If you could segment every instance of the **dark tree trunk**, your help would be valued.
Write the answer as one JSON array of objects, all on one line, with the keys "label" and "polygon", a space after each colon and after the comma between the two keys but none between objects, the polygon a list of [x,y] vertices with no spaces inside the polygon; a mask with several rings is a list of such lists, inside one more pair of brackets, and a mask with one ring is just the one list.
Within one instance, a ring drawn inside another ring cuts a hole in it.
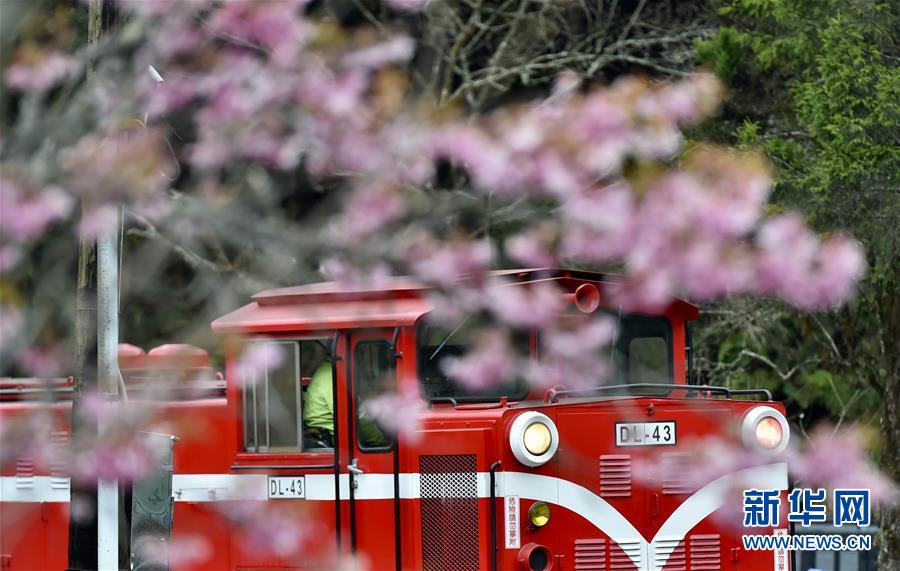
[{"label": "dark tree trunk", "polygon": [[[76,292],[75,345],[76,389],[73,401],[72,416],[72,439],[90,438],[96,434],[98,427],[94,424],[79,421],[79,396],[86,391],[97,390],[97,384],[97,257],[96,242],[92,239],[82,238],[79,245],[78,271]],[[68,560],[67,571],[84,571],[97,569],[98,560],[97,539],[97,497],[96,484],[88,485],[71,480],[70,487],[68,550]],[[106,31],[112,28],[116,20],[116,12],[113,0],[90,0],[88,37],[90,42],[97,42]],[[122,549],[120,549],[120,563],[129,559],[122,559]],[[88,207],[82,204],[82,216]]]},{"label": "dark tree trunk", "polygon": [[[895,482],[900,484],[900,293],[891,291],[882,297],[881,322],[883,330],[885,376],[884,383],[882,427],[882,470]],[[900,571],[900,503],[895,503],[891,506],[886,506],[881,510],[880,525],[881,529],[880,540],[879,568],[883,571]]]},{"label": "dark tree trunk", "polygon": [[[76,298],[75,362],[77,367],[76,390],[72,413],[72,439],[89,438],[96,434],[97,426],[79,421],[79,393],[96,389],[97,346],[96,341],[96,244],[90,240],[84,240],[80,245]],[[72,480],[70,486],[70,504],[67,571],[79,571],[97,569],[97,501],[96,486],[85,485]]]}]

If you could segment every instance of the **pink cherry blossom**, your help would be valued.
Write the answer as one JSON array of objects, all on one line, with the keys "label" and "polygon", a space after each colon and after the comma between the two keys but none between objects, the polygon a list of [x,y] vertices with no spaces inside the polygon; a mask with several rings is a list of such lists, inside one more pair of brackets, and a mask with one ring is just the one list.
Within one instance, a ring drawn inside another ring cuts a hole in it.
[{"label": "pink cherry blossom", "polygon": [[490,264],[494,256],[494,249],[492,244],[484,239],[480,241],[449,243],[444,245],[420,243],[413,245],[409,253],[411,257],[411,268],[417,276],[428,282],[443,284],[448,284],[457,280],[461,277],[480,275]]},{"label": "pink cherry blossom", "polygon": [[322,551],[322,547],[320,539],[327,530],[323,523],[312,517],[300,517],[296,510],[284,505],[276,505],[272,502],[241,501],[214,502],[212,508],[225,517],[238,527],[240,542],[243,548],[255,553],[283,558],[303,554],[307,561],[315,560],[316,551]]},{"label": "pink cherry blossom", "polygon": [[299,12],[307,4],[307,0],[257,0],[253,2],[230,0],[222,4],[209,21],[208,28],[211,33],[257,45],[269,51],[274,61],[286,65],[298,54],[307,36],[309,29],[305,21],[297,16]]},{"label": "pink cherry blossom", "polygon": [[534,229],[514,235],[507,239],[504,245],[505,252],[511,259],[524,267],[552,267],[556,261],[552,251],[557,231],[549,223]]},{"label": "pink cherry blossom", "polygon": [[473,341],[471,351],[463,357],[450,357],[446,358],[443,365],[446,373],[462,386],[472,389],[489,388],[514,380],[517,370],[517,356],[512,349],[507,336],[505,332],[498,330],[481,330]]},{"label": "pink cherry blossom", "polygon": [[183,534],[163,539],[150,536],[134,537],[135,549],[145,561],[157,563],[161,565],[167,565],[171,568],[187,568],[207,562],[214,553],[213,546],[207,538],[201,535],[187,535]]},{"label": "pink cherry blossom", "polygon": [[403,63],[412,57],[416,45],[410,37],[396,36],[384,42],[349,53],[344,57],[343,64],[349,67],[354,67],[378,69],[396,63]]},{"label": "pink cherry blossom", "polygon": [[8,348],[11,341],[18,338],[25,324],[25,316],[20,308],[9,304],[4,303],[0,305],[0,354],[4,353]]},{"label": "pink cherry blossom", "polygon": [[791,470],[800,485],[807,487],[842,488],[863,488],[871,490],[872,501],[877,503],[894,501],[899,498],[897,484],[889,480],[875,468],[866,452],[866,440],[862,431],[857,428],[836,430],[828,426],[820,426],[813,432],[804,449],[793,449],[789,454]]},{"label": "pink cherry blossom", "polygon": [[21,251],[17,246],[8,244],[0,244],[0,275],[10,272],[21,259]]},{"label": "pink cherry blossom", "polygon": [[415,442],[421,439],[420,426],[420,415],[425,409],[425,403],[416,391],[410,391],[399,394],[389,393],[368,399],[364,402],[364,408],[367,414],[376,421],[381,428],[393,434],[400,434],[404,440]]},{"label": "pink cherry blossom", "polygon": [[430,0],[386,0],[386,3],[391,7],[399,10],[412,11],[417,11],[425,7]]},{"label": "pink cherry blossom", "polygon": [[79,221],[78,228],[81,235],[87,238],[96,238],[105,234],[115,229],[119,221],[119,209],[116,205],[107,204],[86,211]]},{"label": "pink cherry blossom", "polygon": [[149,17],[163,16],[170,13],[174,10],[189,5],[194,5],[193,7],[198,10],[210,3],[209,0],[190,0],[190,2],[185,2],[185,0],[118,0],[120,5],[126,10],[142,16]]},{"label": "pink cherry blossom", "polygon": [[30,55],[28,62],[15,63],[5,71],[4,78],[8,86],[21,91],[39,93],[48,90],[76,73],[82,68],[78,59],[70,55],[57,51],[47,51]]},{"label": "pink cherry blossom", "polygon": [[67,369],[65,355],[59,347],[30,347],[23,352],[19,359],[23,367],[31,376],[41,378],[50,378],[59,376]]},{"label": "pink cherry blossom", "polygon": [[616,318],[608,316],[590,318],[570,329],[559,328],[547,329],[542,339],[546,351],[554,355],[572,358],[587,354],[593,354],[610,345],[616,333]]},{"label": "pink cherry blossom", "polygon": [[554,321],[562,305],[562,294],[556,287],[545,284],[540,284],[530,288],[512,287],[501,282],[490,284],[487,290],[485,304],[498,318],[502,322],[518,328],[540,328],[548,326]]},{"label": "pink cherry blossom", "polygon": [[236,377],[247,382],[254,382],[259,379],[261,373],[268,369],[276,368],[283,362],[286,357],[284,348],[276,343],[248,343],[234,365],[234,373]]},{"label": "pink cherry blossom", "polygon": [[70,196],[57,187],[49,187],[40,191],[28,192],[14,180],[0,175],[0,232],[9,237],[18,241],[25,241],[42,234],[49,225],[66,217],[71,210],[74,202]]},{"label": "pink cherry blossom", "polygon": [[408,205],[397,189],[386,184],[378,187],[370,186],[357,189],[348,196],[341,215],[330,229],[335,240],[344,243],[356,243],[367,238],[376,232],[396,221],[406,213]]}]

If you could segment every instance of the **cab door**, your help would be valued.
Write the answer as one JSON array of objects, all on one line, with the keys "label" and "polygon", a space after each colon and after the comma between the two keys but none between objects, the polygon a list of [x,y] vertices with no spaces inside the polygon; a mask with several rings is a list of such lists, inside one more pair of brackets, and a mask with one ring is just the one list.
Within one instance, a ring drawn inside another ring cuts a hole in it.
[{"label": "cab door", "polygon": [[400,513],[399,500],[399,457],[394,435],[382,429],[366,411],[366,402],[370,399],[397,392],[397,368],[396,335],[393,329],[352,332],[348,337],[347,377],[348,381],[348,438],[347,468],[349,483],[351,549],[365,558],[372,569],[401,569],[399,542]]}]

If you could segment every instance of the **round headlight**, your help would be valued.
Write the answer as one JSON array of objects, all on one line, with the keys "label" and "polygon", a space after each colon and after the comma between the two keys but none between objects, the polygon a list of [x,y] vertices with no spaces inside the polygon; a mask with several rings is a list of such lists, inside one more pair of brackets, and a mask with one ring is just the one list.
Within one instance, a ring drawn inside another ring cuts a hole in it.
[{"label": "round headlight", "polygon": [[789,428],[785,417],[777,410],[769,406],[758,406],[749,410],[744,417],[741,431],[744,444],[750,448],[775,455],[784,451],[788,444],[789,436]]},{"label": "round headlight", "polygon": [[548,523],[551,515],[551,510],[549,505],[541,500],[533,504],[529,510],[528,515],[530,523],[535,527],[539,528],[542,527]]},{"label": "round headlight", "polygon": [[758,444],[766,449],[771,450],[777,448],[782,442],[784,435],[783,430],[779,422],[775,419],[771,417],[764,417],[756,424],[756,436]]},{"label": "round headlight", "polygon": [[513,421],[510,428],[509,440],[511,450],[518,461],[527,466],[532,467],[540,466],[550,460],[558,449],[559,437],[558,431],[552,420],[544,414],[534,411],[527,411],[518,415]]},{"label": "round headlight", "polygon": [[541,422],[534,422],[526,427],[523,437],[524,446],[532,454],[539,456],[547,452],[551,445],[552,441],[552,435],[549,428]]}]

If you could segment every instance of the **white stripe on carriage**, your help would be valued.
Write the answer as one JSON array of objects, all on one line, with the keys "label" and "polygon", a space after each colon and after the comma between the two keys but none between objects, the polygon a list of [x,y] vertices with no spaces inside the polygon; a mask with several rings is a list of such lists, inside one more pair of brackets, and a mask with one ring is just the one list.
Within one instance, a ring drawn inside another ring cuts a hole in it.
[{"label": "white stripe on carriage", "polygon": [[[604,499],[578,484],[554,477],[518,472],[497,472],[497,497],[514,496],[556,504],[578,514],[619,544],[636,543],[640,545],[640,553],[628,555],[640,571],[660,571],[676,546],[694,526],[717,510],[729,497],[728,491],[752,488],[786,490],[787,486],[787,465],[781,463],[748,468],[721,477],[706,485],[684,501],[660,528],[653,540],[647,542],[630,521]],[[267,500],[267,474],[175,474],[173,478],[173,494],[178,502],[200,502],[238,500]],[[59,477],[41,476],[22,478],[14,477],[0,477],[0,502],[67,502],[69,498],[68,486]],[[357,477],[358,486],[353,496],[360,500],[384,500],[394,498],[394,474],[363,474]],[[334,500],[334,477],[330,474],[306,475],[306,500]],[[404,499],[417,499],[421,497],[420,486],[421,474],[405,473],[399,476],[399,496]],[[478,498],[489,498],[489,473],[479,472],[476,477]],[[340,474],[340,499],[349,499],[349,474]]]},{"label": "white stripe on carriage", "polygon": [[[202,502],[240,500],[267,500],[267,474],[174,474],[173,479],[173,496],[176,502]],[[0,502],[69,502],[69,483],[67,478],[40,476],[25,478],[10,476],[0,478]],[[394,474],[365,473],[356,477],[357,487],[354,491],[354,498],[361,500],[393,499],[394,495]],[[318,501],[335,500],[334,474],[306,474],[305,478],[306,500]],[[420,473],[401,473],[399,477],[399,496],[403,499],[420,499]],[[489,473],[476,473],[477,494],[480,499],[489,497]],[[343,501],[349,499],[349,474],[340,474],[340,496]],[[469,474],[447,474],[451,481],[469,476]],[[439,497],[451,497],[446,494]]]}]

